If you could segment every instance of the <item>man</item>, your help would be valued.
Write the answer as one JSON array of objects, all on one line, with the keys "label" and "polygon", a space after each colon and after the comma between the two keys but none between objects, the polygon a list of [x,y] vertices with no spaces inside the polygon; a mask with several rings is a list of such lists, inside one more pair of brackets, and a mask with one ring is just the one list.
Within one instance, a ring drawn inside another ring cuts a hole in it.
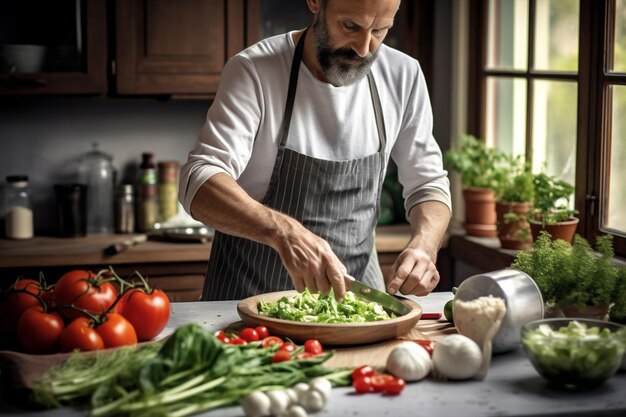
[{"label": "man", "polygon": [[[339,299],[345,294],[347,274],[387,292],[424,295],[432,291],[440,279],[435,266],[437,252],[450,219],[449,183],[441,162],[441,152],[432,135],[432,116],[426,85],[417,61],[381,43],[394,21],[401,0],[306,0],[314,16],[311,28],[269,38],[252,46],[230,59],[223,70],[221,83],[198,140],[181,172],[180,200],[193,217],[216,229],[202,300],[240,299],[259,293],[289,289],[329,292],[331,288]],[[390,279],[384,283],[374,246],[374,229],[377,221],[382,180],[390,157],[396,162],[406,201],[407,216],[414,232],[411,240],[393,266]]]}]

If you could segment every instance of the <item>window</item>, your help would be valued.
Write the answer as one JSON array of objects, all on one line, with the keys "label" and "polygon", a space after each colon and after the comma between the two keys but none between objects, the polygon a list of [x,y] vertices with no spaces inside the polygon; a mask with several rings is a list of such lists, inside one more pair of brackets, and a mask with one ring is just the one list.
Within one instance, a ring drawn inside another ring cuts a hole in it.
[{"label": "window", "polygon": [[524,155],[535,172],[543,171],[576,185],[573,204],[580,213],[580,223],[577,231],[592,243],[598,234],[613,234],[616,253],[626,257],[626,0],[472,0],[470,8],[470,79],[468,129],[472,134],[484,138],[487,144],[515,155]]}]

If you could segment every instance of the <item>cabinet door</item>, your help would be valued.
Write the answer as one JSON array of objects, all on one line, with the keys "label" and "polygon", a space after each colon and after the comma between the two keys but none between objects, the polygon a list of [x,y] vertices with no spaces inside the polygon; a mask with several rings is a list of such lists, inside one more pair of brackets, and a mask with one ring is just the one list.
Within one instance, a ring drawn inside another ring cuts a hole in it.
[{"label": "cabinet door", "polygon": [[220,79],[220,73],[226,60],[244,47],[244,13],[243,0],[116,0],[116,66],[117,94],[191,94],[211,95],[215,93]]},{"label": "cabinet door", "polygon": [[106,73],[107,63],[106,0],[66,0],[55,2],[42,2],[37,0],[3,1],[0,11],[0,95],[35,94],[101,94],[107,91]]}]

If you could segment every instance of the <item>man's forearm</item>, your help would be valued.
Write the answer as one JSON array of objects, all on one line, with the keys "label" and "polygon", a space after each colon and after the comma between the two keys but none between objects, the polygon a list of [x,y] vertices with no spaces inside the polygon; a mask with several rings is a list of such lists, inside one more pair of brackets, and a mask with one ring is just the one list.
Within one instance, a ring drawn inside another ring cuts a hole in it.
[{"label": "man's forearm", "polygon": [[448,207],[443,203],[436,201],[428,201],[418,204],[411,208],[409,215],[409,220],[412,230],[412,237],[406,248],[421,249],[428,253],[434,263],[437,259],[437,255],[442,243],[448,226],[451,219],[451,213]]},{"label": "man's forearm", "polygon": [[275,247],[281,233],[289,228],[290,220],[283,214],[268,208],[252,198],[229,175],[220,173],[213,176],[203,184],[194,197],[191,206],[191,212],[194,218],[209,226],[228,234],[245,238]]}]

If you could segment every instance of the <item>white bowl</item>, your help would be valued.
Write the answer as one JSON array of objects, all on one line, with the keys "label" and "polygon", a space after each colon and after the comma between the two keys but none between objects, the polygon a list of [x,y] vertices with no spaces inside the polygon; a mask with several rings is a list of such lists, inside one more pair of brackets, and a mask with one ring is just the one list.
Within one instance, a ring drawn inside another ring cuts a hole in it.
[{"label": "white bowl", "polygon": [[0,45],[0,68],[3,72],[18,73],[37,73],[42,71],[46,53],[46,47],[41,45],[32,45],[11,44],[7,45]]}]

